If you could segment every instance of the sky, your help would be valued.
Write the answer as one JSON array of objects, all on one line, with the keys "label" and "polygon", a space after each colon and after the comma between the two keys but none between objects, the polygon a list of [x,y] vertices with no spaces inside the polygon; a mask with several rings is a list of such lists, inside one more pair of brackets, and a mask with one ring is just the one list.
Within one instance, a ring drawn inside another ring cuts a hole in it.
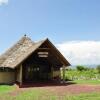
[{"label": "sky", "polygon": [[4,52],[7,49],[11,46],[17,41],[25,34],[30,37],[35,41],[43,39],[48,38],[52,41],[61,52],[69,61],[72,65],[77,64],[100,64],[100,13],[100,0],[0,0],[0,53]]}]

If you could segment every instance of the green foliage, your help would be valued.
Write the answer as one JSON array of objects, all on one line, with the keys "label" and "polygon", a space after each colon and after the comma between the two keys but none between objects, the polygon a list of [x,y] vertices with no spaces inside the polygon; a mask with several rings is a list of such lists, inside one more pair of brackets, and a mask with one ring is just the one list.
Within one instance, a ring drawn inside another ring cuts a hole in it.
[{"label": "green foliage", "polygon": [[72,80],[100,80],[100,75],[97,70],[98,69],[90,68],[86,68],[86,66],[84,70],[84,67],[81,71],[76,69],[71,70],[67,70],[66,73],[66,80],[69,80],[67,79]]},{"label": "green foliage", "polygon": [[100,65],[98,65],[97,68],[96,68],[98,73],[100,74]]},{"label": "green foliage", "polygon": [[90,69],[81,65],[77,65],[76,68],[78,71],[86,71]]},{"label": "green foliage", "polygon": [[70,71],[74,70],[71,68],[66,69],[69,71]]}]

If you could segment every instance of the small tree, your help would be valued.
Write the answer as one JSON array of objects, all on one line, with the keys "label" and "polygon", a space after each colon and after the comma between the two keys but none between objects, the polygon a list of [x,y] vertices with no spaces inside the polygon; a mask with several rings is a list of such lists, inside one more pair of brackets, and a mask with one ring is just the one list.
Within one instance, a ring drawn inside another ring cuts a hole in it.
[{"label": "small tree", "polygon": [[85,67],[80,65],[77,65],[76,68],[78,71],[84,71],[85,69]]},{"label": "small tree", "polygon": [[100,74],[100,66],[99,64],[96,68],[99,74]]}]

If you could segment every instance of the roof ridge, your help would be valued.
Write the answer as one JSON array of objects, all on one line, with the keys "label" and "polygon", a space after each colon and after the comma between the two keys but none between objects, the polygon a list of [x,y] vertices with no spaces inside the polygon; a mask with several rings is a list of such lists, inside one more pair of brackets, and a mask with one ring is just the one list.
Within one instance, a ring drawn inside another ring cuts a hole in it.
[{"label": "roof ridge", "polygon": [[[3,64],[7,59],[9,57],[19,48],[20,48],[20,46],[24,44],[25,41],[27,41],[31,43],[31,44],[35,44],[34,43],[29,37],[25,36],[24,36],[20,39],[8,49],[2,54],[0,56],[0,64]],[[14,51],[14,52],[13,53],[13,51]]]}]

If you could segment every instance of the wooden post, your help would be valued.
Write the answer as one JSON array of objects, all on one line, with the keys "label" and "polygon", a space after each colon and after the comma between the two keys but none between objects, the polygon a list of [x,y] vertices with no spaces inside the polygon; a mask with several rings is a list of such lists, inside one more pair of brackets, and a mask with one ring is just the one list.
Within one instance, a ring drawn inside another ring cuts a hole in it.
[{"label": "wooden post", "polygon": [[51,68],[51,76],[53,80],[53,65]]},{"label": "wooden post", "polygon": [[64,64],[62,68],[63,76],[63,83],[65,83],[65,68]]},{"label": "wooden post", "polygon": [[21,63],[20,70],[20,87],[22,84],[22,65]]}]

